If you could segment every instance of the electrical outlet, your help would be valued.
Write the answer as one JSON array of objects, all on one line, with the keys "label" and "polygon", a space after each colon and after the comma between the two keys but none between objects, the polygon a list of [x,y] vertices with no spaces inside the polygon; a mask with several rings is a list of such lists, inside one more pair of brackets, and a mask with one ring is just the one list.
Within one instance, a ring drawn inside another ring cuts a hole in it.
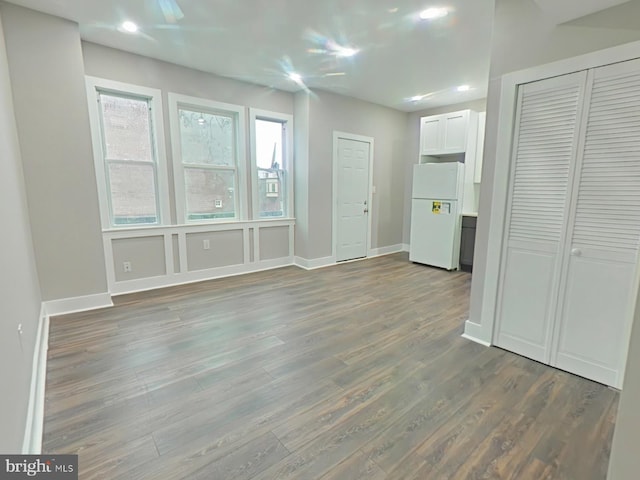
[{"label": "electrical outlet", "polygon": [[204,239],[203,242],[203,249],[205,250],[209,250],[210,248],[210,240],[208,239]]},{"label": "electrical outlet", "polygon": [[126,273],[132,272],[132,266],[131,262],[128,261],[124,261],[126,262],[123,262],[123,271]]},{"label": "electrical outlet", "polygon": [[20,334],[20,337],[23,333],[23,328],[21,323],[20,323],[17,328],[19,336]]}]

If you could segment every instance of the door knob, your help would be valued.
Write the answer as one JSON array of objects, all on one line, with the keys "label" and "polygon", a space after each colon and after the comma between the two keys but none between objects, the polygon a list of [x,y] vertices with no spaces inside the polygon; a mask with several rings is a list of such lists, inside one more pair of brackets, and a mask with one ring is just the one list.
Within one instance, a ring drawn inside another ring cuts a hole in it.
[{"label": "door knob", "polygon": [[365,208],[363,213],[366,214],[367,214],[369,210],[366,208]]},{"label": "door knob", "polygon": [[577,248],[573,248],[571,251],[571,255],[576,256],[581,256],[582,254],[582,253],[581,249]]}]

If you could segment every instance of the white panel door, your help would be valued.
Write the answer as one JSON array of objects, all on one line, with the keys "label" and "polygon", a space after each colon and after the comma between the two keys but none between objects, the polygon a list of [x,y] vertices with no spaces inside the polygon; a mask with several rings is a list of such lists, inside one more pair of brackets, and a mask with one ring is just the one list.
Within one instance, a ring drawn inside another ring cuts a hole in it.
[{"label": "white panel door", "polygon": [[552,361],[553,365],[606,384],[621,387],[634,295],[637,288],[635,283],[640,235],[640,60],[599,68],[592,71],[593,80],[585,134],[576,177],[571,209],[574,213],[570,222],[572,228],[566,248],[565,273],[561,292],[563,299],[557,331],[557,353]]},{"label": "white panel door", "polygon": [[341,261],[363,257],[367,257],[368,221],[369,173],[369,161],[370,143],[342,138],[338,138],[337,183],[337,211],[336,260]]},{"label": "white panel door", "polygon": [[570,197],[567,192],[576,157],[578,137],[578,127],[587,73],[583,72],[524,85],[519,90],[517,121],[514,143],[508,217],[505,236],[498,303],[497,331],[494,340],[497,345],[545,363],[550,361],[551,334],[556,311],[561,262],[561,247],[565,240]]}]

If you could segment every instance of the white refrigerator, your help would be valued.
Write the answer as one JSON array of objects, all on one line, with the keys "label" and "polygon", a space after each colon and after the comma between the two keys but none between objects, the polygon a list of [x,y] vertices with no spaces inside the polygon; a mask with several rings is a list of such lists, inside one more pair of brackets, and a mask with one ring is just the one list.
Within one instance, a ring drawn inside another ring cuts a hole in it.
[{"label": "white refrigerator", "polygon": [[461,215],[464,173],[464,164],[458,162],[434,163],[418,164],[414,166],[413,179],[410,242],[410,261],[438,267],[449,270],[455,270],[459,268],[459,259],[461,228]]}]

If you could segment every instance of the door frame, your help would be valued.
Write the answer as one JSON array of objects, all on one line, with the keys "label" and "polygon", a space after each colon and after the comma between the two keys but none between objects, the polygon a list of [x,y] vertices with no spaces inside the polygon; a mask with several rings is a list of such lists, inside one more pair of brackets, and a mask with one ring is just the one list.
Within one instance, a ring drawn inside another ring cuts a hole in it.
[{"label": "door frame", "polygon": [[338,222],[337,214],[338,210],[338,143],[339,139],[343,139],[364,142],[370,144],[369,158],[368,187],[367,204],[368,208],[367,229],[367,247],[366,258],[370,256],[372,248],[371,242],[373,207],[372,209],[373,193],[374,138],[366,136],[348,133],[334,130],[332,147],[333,151],[333,162],[332,166],[333,170],[332,199],[332,259],[335,264],[337,261],[337,242],[338,234],[337,230]]}]

